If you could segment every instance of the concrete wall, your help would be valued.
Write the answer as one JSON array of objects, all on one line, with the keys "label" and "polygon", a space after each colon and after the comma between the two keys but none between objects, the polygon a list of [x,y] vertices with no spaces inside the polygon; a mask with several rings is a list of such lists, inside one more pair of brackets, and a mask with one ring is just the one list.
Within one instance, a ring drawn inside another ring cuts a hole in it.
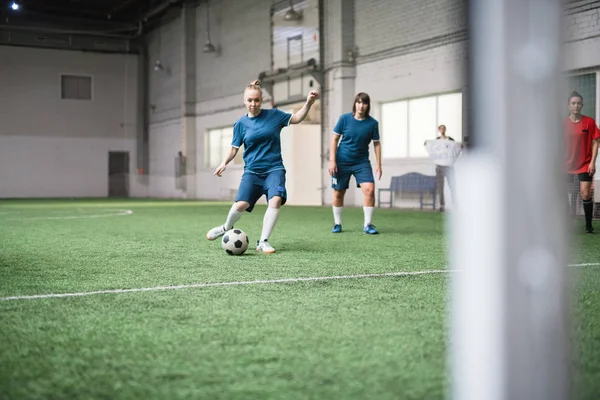
[{"label": "concrete wall", "polygon": [[[0,46],[0,108],[2,112],[2,122],[0,126],[0,198],[17,197],[103,197],[108,195],[108,151],[130,151],[130,171],[135,172],[137,121],[137,60],[136,56],[86,53],[71,51]],[[92,76],[92,100],[61,99],[61,74]],[[132,175],[130,182],[130,192],[132,196],[145,195],[144,189]]]}]

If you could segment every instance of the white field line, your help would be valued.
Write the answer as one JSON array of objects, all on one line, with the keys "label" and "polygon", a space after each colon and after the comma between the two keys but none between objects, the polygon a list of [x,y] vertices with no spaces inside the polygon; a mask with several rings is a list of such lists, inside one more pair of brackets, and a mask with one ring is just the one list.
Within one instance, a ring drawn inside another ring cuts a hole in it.
[{"label": "white field line", "polygon": [[4,297],[0,301],[40,299],[56,298],[90,296],[90,295],[107,294],[128,293],[158,291],[175,290],[194,288],[201,288],[227,286],[239,286],[263,284],[274,284],[334,280],[355,279],[415,275],[435,274],[455,272],[460,270],[425,270],[423,271],[413,271],[367,274],[332,276],[292,278],[265,280],[241,281],[227,282],[204,283],[181,285],[152,287],[144,288],[118,289],[83,292],[33,295]]},{"label": "white field line", "polygon": [[596,266],[600,266],[600,263],[584,263],[580,264],[570,264],[567,266],[572,267],[579,267]]},{"label": "white field line", "polygon": [[[310,277],[290,278],[267,280],[239,281],[228,282],[202,283],[182,285],[162,286],[143,288],[116,289],[82,292],[48,294],[2,297],[0,301],[41,299],[73,297],[79,297],[103,294],[113,294],[175,290],[195,288],[221,287],[224,286],[241,286],[263,284],[293,283],[302,282],[371,278],[401,276],[436,274],[444,274],[463,271],[459,269],[449,270],[398,271],[398,272],[333,276]],[[568,267],[577,267],[600,266],[600,263],[585,263],[581,264],[569,264]]]},{"label": "white field line", "polygon": [[75,215],[71,215],[50,217],[46,216],[42,217],[26,217],[6,218],[12,220],[54,220],[77,219],[84,219],[95,218],[112,217],[129,215],[133,214],[133,210],[117,209],[107,209],[104,211],[111,211],[114,213],[100,214],[95,214],[81,215],[79,216]]}]

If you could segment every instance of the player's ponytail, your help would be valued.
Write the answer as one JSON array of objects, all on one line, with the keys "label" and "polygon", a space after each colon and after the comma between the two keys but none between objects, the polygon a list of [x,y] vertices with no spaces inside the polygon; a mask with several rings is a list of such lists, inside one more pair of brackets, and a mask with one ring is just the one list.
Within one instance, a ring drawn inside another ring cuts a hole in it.
[{"label": "player's ponytail", "polygon": [[262,93],[263,94],[260,84],[260,80],[253,80],[246,88],[246,90],[256,90],[260,92],[262,97]]},{"label": "player's ponytail", "polygon": [[260,81],[261,80],[253,80],[247,87],[247,89],[260,90],[261,90]]}]

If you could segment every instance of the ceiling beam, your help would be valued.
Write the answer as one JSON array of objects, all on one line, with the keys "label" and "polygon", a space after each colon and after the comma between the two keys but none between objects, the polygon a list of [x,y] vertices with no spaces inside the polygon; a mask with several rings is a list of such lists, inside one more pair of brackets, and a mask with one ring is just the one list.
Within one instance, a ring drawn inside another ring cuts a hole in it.
[{"label": "ceiling beam", "polygon": [[139,28],[137,24],[112,21],[108,20],[98,20],[83,18],[77,18],[64,16],[58,17],[51,17],[36,13],[24,13],[22,14],[11,14],[8,18],[4,19],[0,22],[0,26],[38,27],[52,29],[80,30],[89,31],[97,31],[107,33],[114,33],[135,31]]}]

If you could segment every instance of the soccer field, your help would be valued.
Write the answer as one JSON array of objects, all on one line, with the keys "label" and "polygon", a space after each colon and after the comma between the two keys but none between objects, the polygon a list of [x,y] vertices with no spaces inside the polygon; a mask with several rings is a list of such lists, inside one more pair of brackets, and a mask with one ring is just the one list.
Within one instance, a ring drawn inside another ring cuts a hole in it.
[{"label": "soccer field", "polygon": [[[150,200],[2,200],[0,210],[0,399],[76,398],[115,399],[441,399],[447,397],[450,384],[447,365],[448,332],[447,313],[449,283],[453,272],[448,267],[444,214],[377,208],[374,222],[381,234],[370,236],[362,234],[362,209],[345,209],[342,234],[331,234],[331,209],[327,207],[284,207],[271,241],[278,253],[267,255],[253,251],[262,223],[265,206],[259,206],[236,225],[250,236],[250,249],[241,257],[228,256],[217,242],[206,241],[205,231],[222,222],[231,204],[190,201]],[[573,274],[573,338],[572,365],[575,399],[596,399],[600,397],[600,246],[595,236],[575,233],[571,270]]]}]

